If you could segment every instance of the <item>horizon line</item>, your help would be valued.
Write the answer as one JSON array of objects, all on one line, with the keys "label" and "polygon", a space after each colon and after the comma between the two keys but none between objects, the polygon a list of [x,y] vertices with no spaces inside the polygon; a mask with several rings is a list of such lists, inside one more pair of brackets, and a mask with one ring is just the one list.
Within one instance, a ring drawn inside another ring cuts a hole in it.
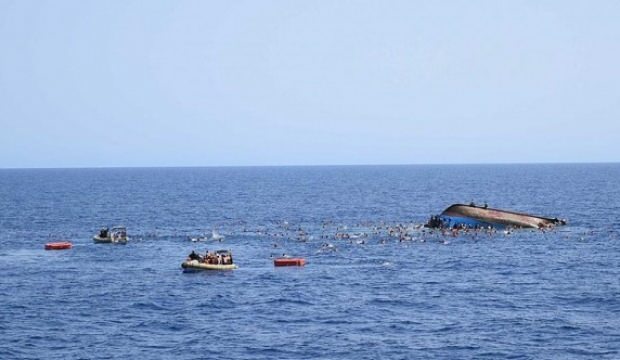
[{"label": "horizon line", "polygon": [[148,165],[126,166],[63,166],[57,167],[53,166],[47,167],[0,167],[0,170],[49,170],[92,169],[163,169],[168,168],[172,169],[177,168],[265,168],[288,167],[360,167],[383,166],[486,166],[509,165],[589,165],[620,164],[620,161],[601,161],[579,162],[568,162],[512,162],[464,163],[385,163],[347,164],[310,164],[262,165]]}]

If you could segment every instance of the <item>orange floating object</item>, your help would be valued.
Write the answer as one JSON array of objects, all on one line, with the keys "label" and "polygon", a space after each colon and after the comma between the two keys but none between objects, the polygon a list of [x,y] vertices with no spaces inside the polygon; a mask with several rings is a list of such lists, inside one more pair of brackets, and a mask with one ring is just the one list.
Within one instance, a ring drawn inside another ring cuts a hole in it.
[{"label": "orange floating object", "polygon": [[72,243],[68,242],[53,242],[45,244],[45,250],[56,250],[71,249],[72,247]]},{"label": "orange floating object", "polygon": [[278,267],[281,266],[304,266],[305,264],[305,259],[301,258],[277,258],[275,259],[274,260],[274,266]]}]

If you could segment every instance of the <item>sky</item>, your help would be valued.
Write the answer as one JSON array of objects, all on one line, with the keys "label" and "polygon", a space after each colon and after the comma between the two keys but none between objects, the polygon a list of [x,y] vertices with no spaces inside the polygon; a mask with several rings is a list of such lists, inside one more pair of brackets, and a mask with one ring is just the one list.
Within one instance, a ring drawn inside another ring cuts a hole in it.
[{"label": "sky", "polygon": [[0,0],[0,168],[150,166],[209,166],[589,162],[618,162],[620,155],[620,1],[345,1],[168,1]]}]

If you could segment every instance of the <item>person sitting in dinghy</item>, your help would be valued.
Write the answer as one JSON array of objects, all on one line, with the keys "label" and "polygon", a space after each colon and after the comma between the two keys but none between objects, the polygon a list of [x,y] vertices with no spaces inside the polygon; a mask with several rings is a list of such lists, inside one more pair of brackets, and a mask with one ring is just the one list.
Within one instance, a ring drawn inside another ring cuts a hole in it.
[{"label": "person sitting in dinghy", "polygon": [[213,253],[211,252],[207,252],[207,254],[205,257],[205,262],[208,264],[218,264],[217,256]]},{"label": "person sitting in dinghy", "polygon": [[189,255],[189,257],[188,255],[189,260],[196,260],[200,261],[201,259],[200,255],[198,255],[193,249],[192,251]]}]

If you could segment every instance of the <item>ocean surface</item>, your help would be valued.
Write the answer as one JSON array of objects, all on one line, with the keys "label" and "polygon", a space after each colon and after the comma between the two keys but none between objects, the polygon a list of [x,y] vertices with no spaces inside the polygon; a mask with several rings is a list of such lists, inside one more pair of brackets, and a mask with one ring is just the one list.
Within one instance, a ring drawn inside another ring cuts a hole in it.
[{"label": "ocean surface", "polygon": [[[620,164],[558,165],[368,166],[304,167],[78,169],[0,170],[0,359],[78,359],[140,358],[161,359],[468,359],[620,359]],[[549,231],[529,230],[450,236],[424,231],[417,226],[452,203],[472,201],[502,208],[568,219],[569,225]],[[232,272],[183,273],[179,265],[192,250],[201,251],[231,248],[239,269]],[[92,237],[102,226],[126,225],[131,239],[127,245],[93,244]],[[274,268],[272,259],[283,254],[307,258],[306,267]],[[75,248],[63,251],[44,251],[46,241],[70,240]],[[406,229],[407,237],[390,236],[389,229]],[[223,240],[192,241],[215,234],[224,236]]]}]

